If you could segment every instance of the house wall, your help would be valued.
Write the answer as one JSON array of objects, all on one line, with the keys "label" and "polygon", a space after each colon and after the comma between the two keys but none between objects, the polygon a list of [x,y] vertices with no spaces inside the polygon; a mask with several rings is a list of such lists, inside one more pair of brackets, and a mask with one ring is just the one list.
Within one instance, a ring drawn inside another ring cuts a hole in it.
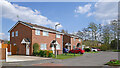
[{"label": "house wall", "polygon": [[65,48],[65,44],[67,43],[71,43],[71,37],[67,35],[64,35],[63,38],[63,48]]},{"label": "house wall", "polygon": [[[24,25],[20,23],[18,25],[14,27],[14,29],[11,30],[10,32],[10,43],[11,43],[12,47],[14,47],[14,42],[16,44],[16,48],[11,48],[12,51],[14,51],[14,54],[20,54],[20,55],[25,55],[26,54],[26,48],[25,45],[21,44],[21,42],[23,40],[23,38],[29,38],[30,41],[32,41],[32,29],[27,26]],[[33,48],[30,46],[30,56],[32,53],[31,49]],[[18,36],[15,36],[15,32],[18,31]],[[12,32],[14,32],[14,37],[12,37]],[[31,45],[31,44],[30,44]],[[16,49],[17,48],[17,49]]]},{"label": "house wall", "polygon": [[77,37],[75,41],[73,37],[71,37],[71,48],[73,49],[74,44],[76,48],[77,46],[77,45],[79,42],[82,46],[82,41],[83,40],[79,41],[79,37],[78,39]]},{"label": "house wall", "polygon": [[[35,35],[35,30],[32,30],[32,48],[34,43],[38,43],[40,47],[41,44],[47,44],[47,50],[51,50],[52,48],[50,46],[50,42],[51,44],[52,40],[56,40],[55,39],[56,34],[54,33],[49,32],[49,36],[43,36],[43,31],[40,31],[40,35]],[[57,53],[62,54],[63,47],[61,46],[63,46],[62,41],[63,36],[62,34],[60,38],[56,38],[57,41],[60,45],[60,50],[57,51],[59,52]],[[33,47],[32,50],[33,52]],[[39,47],[39,49],[40,49],[40,48]]]}]

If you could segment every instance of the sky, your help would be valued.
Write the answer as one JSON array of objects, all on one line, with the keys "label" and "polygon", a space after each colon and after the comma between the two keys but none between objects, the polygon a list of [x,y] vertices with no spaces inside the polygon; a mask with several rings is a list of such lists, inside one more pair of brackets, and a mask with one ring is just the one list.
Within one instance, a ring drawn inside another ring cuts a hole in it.
[{"label": "sky", "polygon": [[11,2],[5,1],[3,0],[2,4],[0,6],[2,6],[2,10],[0,9],[2,12],[2,32],[0,32],[0,35],[3,35],[0,38],[5,39],[9,39],[9,34],[8,32],[12,26],[14,26],[17,21],[20,20],[22,21],[31,23],[40,25],[54,29],[54,25],[58,23],[62,24],[58,27],[59,32],[62,29],[66,30],[70,33],[77,32],[78,30],[82,30],[83,28],[87,27],[90,22],[95,22],[93,23],[105,25],[106,23],[110,23],[111,20],[116,19],[117,19],[118,11],[117,2]]}]

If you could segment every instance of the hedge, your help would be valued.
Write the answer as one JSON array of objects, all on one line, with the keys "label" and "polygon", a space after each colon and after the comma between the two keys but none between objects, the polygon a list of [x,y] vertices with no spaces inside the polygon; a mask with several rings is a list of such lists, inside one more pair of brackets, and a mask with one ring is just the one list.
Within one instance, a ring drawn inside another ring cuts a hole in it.
[{"label": "hedge", "polygon": [[51,50],[40,50],[36,52],[33,53],[37,56],[44,57],[52,57],[53,53]]}]

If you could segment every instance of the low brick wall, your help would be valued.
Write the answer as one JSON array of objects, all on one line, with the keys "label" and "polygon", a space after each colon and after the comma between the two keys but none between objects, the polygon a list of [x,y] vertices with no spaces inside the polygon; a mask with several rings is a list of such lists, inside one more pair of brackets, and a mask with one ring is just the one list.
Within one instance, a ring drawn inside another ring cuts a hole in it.
[{"label": "low brick wall", "polygon": [[6,60],[6,48],[0,48],[0,60]]}]

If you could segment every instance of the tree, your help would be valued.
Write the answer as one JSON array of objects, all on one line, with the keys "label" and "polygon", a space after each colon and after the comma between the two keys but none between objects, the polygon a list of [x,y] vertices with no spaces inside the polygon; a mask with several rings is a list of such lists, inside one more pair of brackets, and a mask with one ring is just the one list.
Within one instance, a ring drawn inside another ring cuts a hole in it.
[{"label": "tree", "polygon": [[89,31],[93,32],[92,33],[92,40],[95,39],[96,41],[97,37],[96,34],[97,36],[98,25],[93,22],[91,22],[88,26]]},{"label": "tree", "polygon": [[109,44],[110,40],[110,32],[111,34],[110,30],[110,26],[109,25],[105,25],[102,30],[103,36],[103,40],[105,44]]},{"label": "tree", "polygon": [[61,31],[63,33],[68,33],[67,29],[66,32],[63,28]]},{"label": "tree", "polygon": [[88,39],[89,39],[89,29],[87,28],[83,28],[82,32],[83,30],[83,36],[85,40]]},{"label": "tree", "polygon": [[77,35],[83,39],[84,34],[82,34],[84,33],[79,30],[77,33]]},{"label": "tree", "polygon": [[116,20],[112,20],[114,21],[111,21],[110,26],[112,31],[113,37],[113,39],[116,39],[117,33],[117,24],[118,24]]}]

